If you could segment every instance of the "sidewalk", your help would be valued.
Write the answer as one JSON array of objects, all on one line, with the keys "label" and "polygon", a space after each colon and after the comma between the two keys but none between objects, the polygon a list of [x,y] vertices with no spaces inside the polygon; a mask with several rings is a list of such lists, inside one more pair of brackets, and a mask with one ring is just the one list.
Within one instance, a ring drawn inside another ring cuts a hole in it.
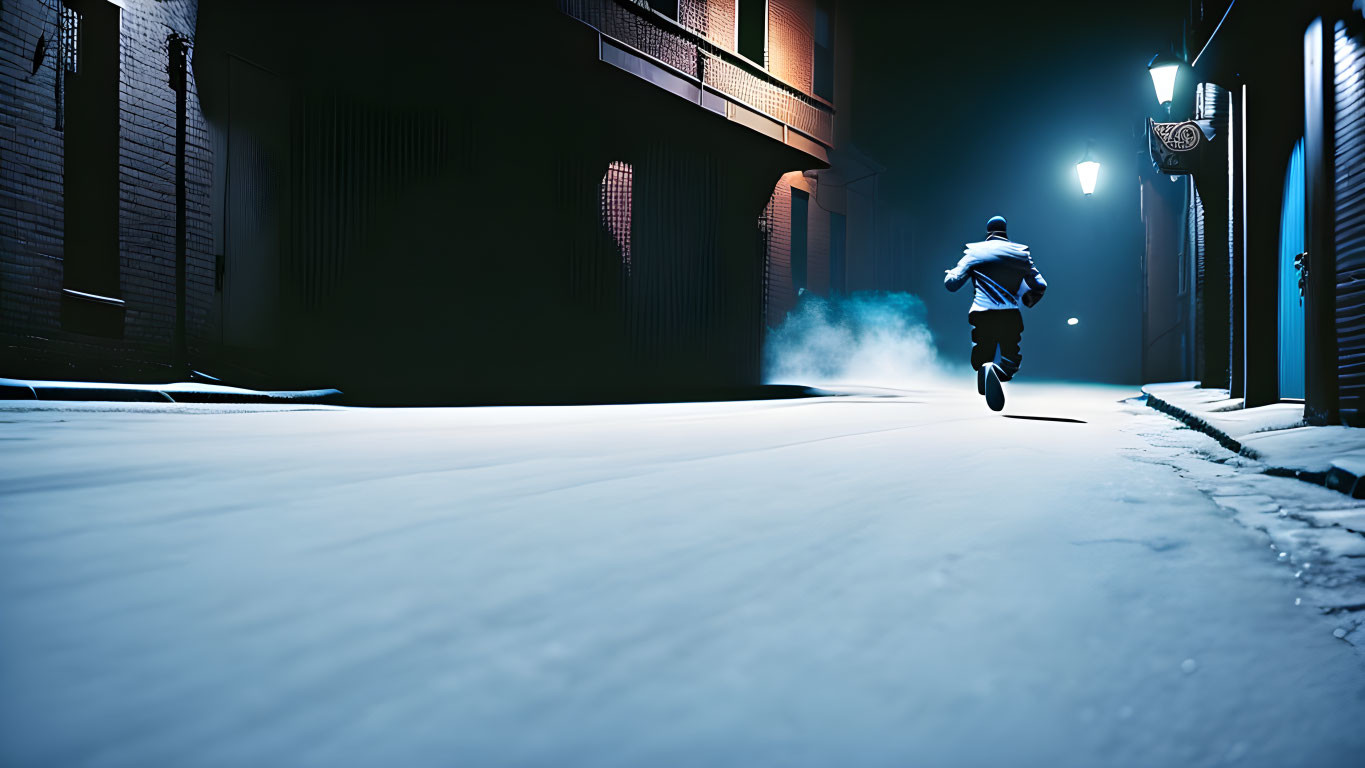
[{"label": "sidewalk", "polygon": [[1288,476],[1323,485],[1358,498],[1365,498],[1365,430],[1339,426],[1305,426],[1302,404],[1282,403],[1247,409],[1242,408],[1242,400],[1229,398],[1226,390],[1199,388],[1196,382],[1146,384],[1142,389],[1149,405],[1212,437],[1231,450],[1267,465],[1267,473]]},{"label": "sidewalk", "polygon": [[0,400],[90,401],[198,403],[285,403],[294,404],[335,402],[342,394],[338,389],[328,389],[285,391],[261,391],[201,382],[181,382],[161,384],[132,384],[96,382],[28,380],[0,378]]}]

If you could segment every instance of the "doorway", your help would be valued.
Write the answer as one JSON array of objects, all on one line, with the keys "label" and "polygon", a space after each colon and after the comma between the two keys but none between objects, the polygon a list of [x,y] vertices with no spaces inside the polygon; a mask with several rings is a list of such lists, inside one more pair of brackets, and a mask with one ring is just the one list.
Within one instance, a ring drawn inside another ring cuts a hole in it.
[{"label": "doorway", "polygon": [[1300,286],[1300,259],[1305,249],[1304,221],[1305,217],[1305,192],[1304,141],[1301,137],[1294,146],[1286,172],[1282,205],[1279,251],[1279,299],[1278,303],[1279,347],[1279,393],[1281,398],[1303,399],[1305,391],[1305,333],[1303,295]]},{"label": "doorway", "polygon": [[226,152],[226,195],[224,264],[221,295],[223,343],[226,347],[257,352],[272,349],[278,337],[279,276],[288,235],[288,214],[290,151],[290,104],[283,82],[272,73],[236,56],[229,56],[230,113]]}]

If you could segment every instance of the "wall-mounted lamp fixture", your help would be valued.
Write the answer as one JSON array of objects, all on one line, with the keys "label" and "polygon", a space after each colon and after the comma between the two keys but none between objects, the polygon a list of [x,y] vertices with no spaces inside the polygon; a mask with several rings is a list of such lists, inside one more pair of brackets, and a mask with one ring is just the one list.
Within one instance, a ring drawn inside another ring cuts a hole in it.
[{"label": "wall-mounted lamp fixture", "polygon": [[1181,68],[1185,62],[1172,54],[1158,53],[1151,60],[1148,65],[1148,71],[1152,78],[1158,101],[1169,111],[1174,95],[1176,78]]}]

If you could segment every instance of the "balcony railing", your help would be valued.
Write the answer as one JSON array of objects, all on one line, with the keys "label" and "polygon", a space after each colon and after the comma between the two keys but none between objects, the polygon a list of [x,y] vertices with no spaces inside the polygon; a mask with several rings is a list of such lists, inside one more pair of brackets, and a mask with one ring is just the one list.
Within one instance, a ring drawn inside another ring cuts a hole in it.
[{"label": "balcony railing", "polygon": [[601,34],[663,63],[696,81],[829,147],[833,146],[833,109],[780,80],[734,53],[715,44],[696,33],[629,0],[559,0],[560,10],[598,30]]}]

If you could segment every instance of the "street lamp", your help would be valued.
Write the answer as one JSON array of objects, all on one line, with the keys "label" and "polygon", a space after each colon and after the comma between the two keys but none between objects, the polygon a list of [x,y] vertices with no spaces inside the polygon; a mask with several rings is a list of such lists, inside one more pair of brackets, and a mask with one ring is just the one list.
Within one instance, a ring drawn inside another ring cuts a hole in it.
[{"label": "street lamp", "polygon": [[1174,95],[1175,81],[1178,73],[1184,62],[1180,59],[1171,54],[1157,53],[1148,64],[1149,73],[1152,78],[1158,101],[1169,111]]},{"label": "street lamp", "polygon": [[1100,163],[1092,157],[1093,142],[1089,142],[1084,156],[1076,165],[1076,169],[1083,194],[1088,197],[1092,195],[1094,191],[1100,167]]}]

